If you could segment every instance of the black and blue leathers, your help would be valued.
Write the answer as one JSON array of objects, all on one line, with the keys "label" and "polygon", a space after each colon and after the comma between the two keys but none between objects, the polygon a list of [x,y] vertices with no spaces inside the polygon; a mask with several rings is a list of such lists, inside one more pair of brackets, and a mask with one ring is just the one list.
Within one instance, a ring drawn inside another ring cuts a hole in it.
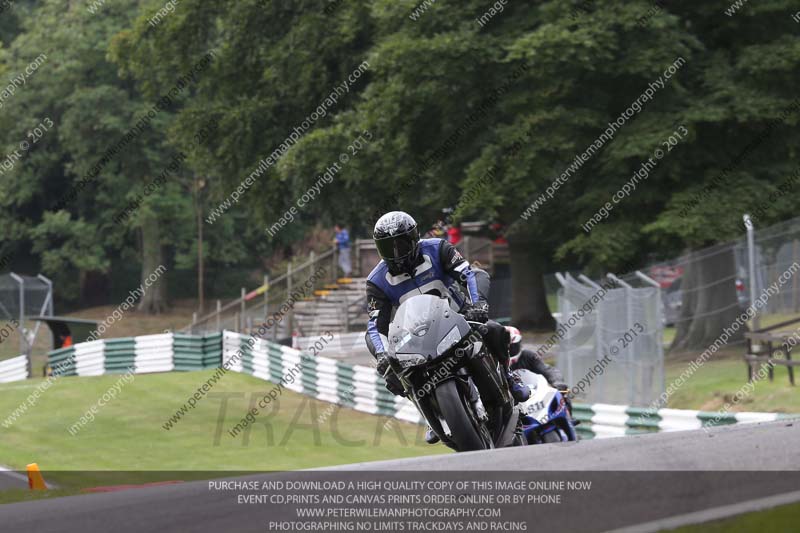
[{"label": "black and blue leathers", "polygon": [[367,335],[375,353],[385,352],[385,345],[381,335],[386,336],[393,311],[406,299],[416,294],[433,294],[448,298],[454,310],[460,311],[467,305],[479,303],[483,299],[479,293],[475,275],[469,264],[455,247],[445,240],[435,238],[419,240],[419,257],[413,274],[405,273],[393,275],[385,261],[381,261],[367,277],[367,298],[369,317]]}]

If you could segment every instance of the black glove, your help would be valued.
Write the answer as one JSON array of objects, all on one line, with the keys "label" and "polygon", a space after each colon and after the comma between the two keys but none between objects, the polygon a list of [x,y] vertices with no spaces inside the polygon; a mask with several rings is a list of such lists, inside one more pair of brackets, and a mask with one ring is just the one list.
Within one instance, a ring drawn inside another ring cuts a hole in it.
[{"label": "black glove", "polygon": [[406,392],[401,382],[390,366],[388,357],[385,352],[376,353],[377,361],[377,371],[384,379],[386,383],[386,388],[393,394],[397,396],[406,396]]},{"label": "black glove", "polygon": [[474,304],[468,304],[465,308],[463,314],[466,320],[471,321],[485,323],[488,321],[489,305],[485,302],[478,302]]}]

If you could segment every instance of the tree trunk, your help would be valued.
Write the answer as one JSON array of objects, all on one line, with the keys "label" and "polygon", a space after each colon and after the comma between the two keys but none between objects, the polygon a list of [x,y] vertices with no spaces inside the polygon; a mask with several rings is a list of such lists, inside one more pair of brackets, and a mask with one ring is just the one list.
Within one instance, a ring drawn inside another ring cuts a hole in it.
[{"label": "tree trunk", "polygon": [[144,214],[141,226],[142,248],[142,265],[141,282],[145,292],[139,303],[138,310],[150,314],[159,314],[167,308],[166,298],[166,273],[161,273],[157,281],[153,282],[156,271],[160,272],[164,261],[160,235],[159,221],[154,213]]},{"label": "tree trunk", "polygon": [[[731,325],[743,311],[738,304],[735,282],[735,260],[732,247],[727,249],[706,250],[701,252],[690,252],[682,280],[682,305],[675,338],[670,348],[670,353],[689,352],[702,352],[715,342],[725,328],[731,329]],[[727,341],[728,345],[743,340],[745,328],[741,326]]]},{"label": "tree trunk", "polygon": [[512,324],[520,329],[555,330],[556,324],[548,306],[543,278],[544,266],[541,253],[531,241],[522,237],[508,237],[511,268],[512,306]]},{"label": "tree trunk", "polygon": [[80,301],[82,305],[89,306],[99,306],[109,304],[110,281],[108,275],[99,271],[82,271],[80,274]]}]

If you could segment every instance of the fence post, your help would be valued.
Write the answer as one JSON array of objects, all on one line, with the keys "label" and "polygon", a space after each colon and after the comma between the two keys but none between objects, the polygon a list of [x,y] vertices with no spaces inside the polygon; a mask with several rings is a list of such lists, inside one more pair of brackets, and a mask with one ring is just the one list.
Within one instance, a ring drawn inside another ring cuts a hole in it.
[{"label": "fence post", "polygon": [[349,314],[349,303],[346,291],[344,294],[344,333],[348,333],[350,325]]},{"label": "fence post", "polygon": [[353,270],[354,275],[356,272],[358,276],[361,276],[361,262],[360,258],[361,252],[360,239],[356,241],[355,252],[355,262],[356,266]]},{"label": "fence post", "polygon": [[[793,287],[792,292],[792,312],[797,312],[798,308],[797,298],[798,294],[798,281],[797,276],[792,275],[792,283]],[[798,262],[798,240],[793,238],[793,246],[792,259],[793,263]]]},{"label": "fence post", "polygon": [[19,323],[17,330],[20,337],[20,354],[26,354],[25,329],[25,324],[24,320],[25,306],[24,279],[12,271],[10,275],[19,285],[19,304],[20,306],[18,319]]},{"label": "fence post", "polygon": [[[756,299],[757,285],[757,274],[755,268],[754,224],[749,214],[743,214],[743,220],[746,228],[747,234],[748,260],[748,265],[750,280],[749,279],[750,305],[753,306]],[[753,331],[760,329],[760,324],[758,312],[755,312],[753,317],[752,326]]]},{"label": "fence post", "polygon": [[[292,261],[290,258],[287,270],[287,300],[291,295],[293,287],[292,278],[292,270],[293,268]],[[293,310],[294,306],[292,306],[289,311],[288,316],[288,320],[287,324],[289,337],[293,334]],[[277,330],[280,324],[276,324],[276,330],[275,334],[277,337]]]},{"label": "fence post", "polygon": [[242,317],[242,326],[246,325],[245,324],[246,310],[246,306],[245,297],[247,293],[245,288],[243,286],[241,289],[241,298],[240,313]]},{"label": "fence post", "polygon": [[337,259],[338,250],[336,245],[334,245],[332,253],[332,261],[331,282],[332,284],[336,283],[337,275],[338,274]]},{"label": "fence post", "polygon": [[264,323],[266,323],[269,314],[268,310],[269,292],[269,275],[265,273],[264,278],[264,284],[265,288],[264,295]]},{"label": "fence post", "polygon": [[221,331],[221,311],[222,305],[220,300],[218,298],[216,308],[216,329],[217,331]]}]

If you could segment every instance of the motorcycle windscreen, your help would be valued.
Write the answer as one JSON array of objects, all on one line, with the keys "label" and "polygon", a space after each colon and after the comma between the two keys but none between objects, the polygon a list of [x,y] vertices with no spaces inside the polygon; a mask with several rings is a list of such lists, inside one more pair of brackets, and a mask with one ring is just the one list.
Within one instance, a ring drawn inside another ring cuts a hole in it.
[{"label": "motorcycle windscreen", "polygon": [[398,308],[389,329],[389,352],[391,356],[399,353],[423,355],[429,361],[440,356],[450,347],[469,334],[469,326],[462,316],[452,310],[447,299],[443,299],[432,295],[419,295],[408,299]]}]

